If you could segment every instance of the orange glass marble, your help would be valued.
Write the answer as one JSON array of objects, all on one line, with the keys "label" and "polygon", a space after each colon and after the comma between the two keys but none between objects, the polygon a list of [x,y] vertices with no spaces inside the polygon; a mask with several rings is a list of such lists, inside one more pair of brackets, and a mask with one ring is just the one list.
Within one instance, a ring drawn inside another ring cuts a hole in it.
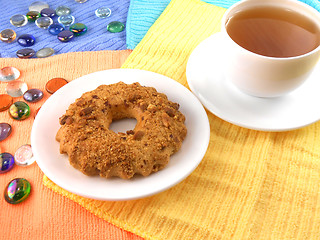
[{"label": "orange glass marble", "polygon": [[45,88],[48,93],[52,94],[62,87],[68,83],[66,79],[62,78],[54,78],[50,80],[49,80],[46,84]]},{"label": "orange glass marble", "polygon": [[0,94],[0,112],[3,111],[7,110],[11,106],[13,102],[13,98],[9,95],[5,94]]}]

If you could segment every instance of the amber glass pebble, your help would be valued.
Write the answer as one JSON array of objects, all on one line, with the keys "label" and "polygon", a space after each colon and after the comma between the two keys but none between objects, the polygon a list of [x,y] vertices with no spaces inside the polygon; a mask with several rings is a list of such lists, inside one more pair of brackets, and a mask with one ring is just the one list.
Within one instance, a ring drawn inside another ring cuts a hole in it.
[{"label": "amber glass pebble", "polygon": [[15,31],[14,31],[11,29],[6,29],[2,31],[1,30],[0,36],[0,40],[7,43],[10,43],[14,41],[16,37],[16,35]]},{"label": "amber glass pebble", "polygon": [[54,78],[50,80],[46,83],[46,84],[45,88],[48,93],[52,94],[62,87],[63,86],[67,84],[68,83],[66,79],[62,78]]},{"label": "amber glass pebble", "polygon": [[0,94],[0,112],[3,111],[7,110],[11,106],[13,102],[13,98],[9,95],[5,94]]}]

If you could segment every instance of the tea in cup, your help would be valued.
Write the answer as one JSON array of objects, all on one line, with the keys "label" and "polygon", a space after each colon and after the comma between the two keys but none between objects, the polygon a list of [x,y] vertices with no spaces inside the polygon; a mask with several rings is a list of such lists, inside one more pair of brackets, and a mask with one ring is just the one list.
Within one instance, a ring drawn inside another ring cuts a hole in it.
[{"label": "tea in cup", "polygon": [[226,57],[224,73],[227,80],[229,80],[242,91],[250,95],[261,97],[278,97],[286,94],[298,88],[308,77],[312,72],[317,63],[320,56],[320,13],[309,5],[296,0],[243,0],[233,5],[227,10],[222,19],[221,31],[226,44]]}]

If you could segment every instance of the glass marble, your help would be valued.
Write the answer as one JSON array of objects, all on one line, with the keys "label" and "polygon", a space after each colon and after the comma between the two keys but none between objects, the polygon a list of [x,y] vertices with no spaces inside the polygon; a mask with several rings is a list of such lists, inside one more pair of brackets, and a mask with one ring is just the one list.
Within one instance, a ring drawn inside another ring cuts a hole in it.
[{"label": "glass marble", "polygon": [[66,79],[62,78],[52,78],[54,79],[50,79],[46,84],[45,88],[48,93],[52,94],[62,87],[63,86],[67,84],[68,83]]},{"label": "glass marble", "polygon": [[55,23],[53,23],[53,24],[49,26],[48,30],[50,34],[55,35],[57,35],[65,29],[63,25]]},{"label": "glass marble", "polygon": [[48,57],[54,54],[55,53],[54,49],[47,47],[48,48],[43,48],[39,50],[36,52],[36,56],[39,58],[43,58]]},{"label": "glass marble", "polygon": [[75,17],[71,15],[62,15],[64,16],[59,16],[58,21],[61,24],[65,26],[69,26],[74,23],[75,19]]},{"label": "glass marble", "polygon": [[17,68],[13,67],[5,67],[1,69],[0,70],[0,81],[3,82],[8,82],[18,79],[20,75],[20,71]]},{"label": "glass marble", "polygon": [[70,15],[71,13],[71,9],[69,7],[65,6],[60,6],[56,8],[56,15],[60,16],[65,15]]},{"label": "glass marble", "polygon": [[55,17],[56,13],[54,9],[49,8],[45,8],[41,10],[40,15],[43,17],[48,17],[52,18]]},{"label": "glass marble", "polygon": [[75,0],[75,2],[80,3],[84,3],[88,1],[86,0]]},{"label": "glass marble", "polygon": [[4,42],[9,43],[13,42],[16,38],[16,34],[14,30],[10,29],[6,29],[2,31],[1,30],[0,36],[0,40]]},{"label": "glass marble", "polygon": [[29,47],[35,44],[36,40],[34,36],[30,34],[21,34],[23,35],[19,36],[17,40],[18,44],[24,47]]},{"label": "glass marble", "polygon": [[32,103],[40,101],[43,97],[43,92],[41,90],[37,89],[30,89],[26,91],[23,95],[24,100],[28,102],[32,102]]},{"label": "glass marble", "polygon": [[33,155],[32,148],[30,144],[26,144],[21,146],[16,150],[16,151],[14,155],[14,160],[17,165],[22,166],[28,166],[35,162],[35,159]]},{"label": "glass marble", "polygon": [[6,139],[11,133],[12,129],[11,125],[7,123],[0,123],[0,141],[2,141]]},{"label": "glass marble", "polygon": [[97,17],[102,18],[106,18],[110,16],[111,14],[111,9],[107,7],[101,7],[97,9],[96,8],[95,14]]},{"label": "glass marble", "polygon": [[16,52],[17,57],[23,59],[25,59],[33,57],[36,53],[33,49],[29,48],[23,48],[25,49],[21,49]]},{"label": "glass marble", "polygon": [[52,23],[53,25],[53,20],[49,17],[42,17],[38,18],[35,22],[36,26],[43,29],[47,29]]},{"label": "glass marble", "polygon": [[110,22],[107,26],[107,30],[112,33],[116,33],[120,32],[124,30],[125,26],[124,24],[118,21],[112,21],[114,22]]},{"label": "glass marble", "polygon": [[0,94],[0,112],[7,110],[12,104],[13,103],[13,99],[10,95],[6,94]]},{"label": "glass marble", "polygon": [[0,173],[4,173],[7,172],[13,168],[14,164],[14,157],[9,153],[8,153],[5,152],[0,154]]},{"label": "glass marble", "polygon": [[87,26],[85,24],[81,23],[74,23],[76,24],[72,24],[69,29],[70,31],[74,33],[74,36],[79,36],[85,34],[87,31]]},{"label": "glass marble", "polygon": [[29,11],[33,11],[42,12],[40,11],[46,8],[49,8],[49,4],[45,2],[41,1],[36,1],[32,3],[29,6]]},{"label": "glass marble", "polygon": [[41,16],[39,12],[37,11],[29,11],[26,15],[27,18],[29,22],[34,22]]},{"label": "glass marble", "polygon": [[60,32],[57,37],[61,42],[67,42],[71,41],[74,37],[74,35],[71,31],[67,30],[63,30],[65,31]]},{"label": "glass marble", "polygon": [[9,110],[9,114],[13,119],[18,120],[24,120],[28,118],[30,114],[30,107],[25,102],[21,101],[17,101],[10,106]]},{"label": "glass marble", "polygon": [[26,16],[21,14],[16,14],[18,15],[15,15],[10,18],[10,22],[13,26],[17,27],[21,27],[26,25],[28,22],[28,20]]},{"label": "glass marble", "polygon": [[11,180],[5,189],[4,193],[4,197],[7,202],[11,204],[17,204],[27,199],[30,194],[31,190],[31,186],[28,180],[27,180],[23,178],[16,178],[12,180]]},{"label": "glass marble", "polygon": [[28,89],[28,87],[26,83],[18,80],[10,82],[9,82],[6,87],[6,93],[12,97],[19,97],[23,95]]}]

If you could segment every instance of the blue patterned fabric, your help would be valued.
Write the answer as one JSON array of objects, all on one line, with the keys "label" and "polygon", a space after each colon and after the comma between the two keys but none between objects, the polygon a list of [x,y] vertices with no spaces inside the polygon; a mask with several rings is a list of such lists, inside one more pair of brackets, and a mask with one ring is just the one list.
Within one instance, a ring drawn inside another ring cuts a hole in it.
[{"label": "blue patterned fabric", "polygon": [[[29,11],[28,6],[36,0],[0,0],[0,32],[5,29],[12,29],[17,33],[17,37],[25,33],[32,34],[36,39],[36,43],[31,47],[36,51],[45,47],[50,47],[54,49],[57,54],[80,51],[116,50],[121,50],[126,49],[126,31],[118,33],[111,33],[107,31],[107,26],[110,21],[119,21],[125,24],[127,19],[128,11],[130,0],[89,0],[83,4],[78,3],[73,0],[42,0],[49,4],[51,8],[55,9],[59,6],[64,5],[71,8],[72,14],[75,18],[75,23],[84,23],[88,28],[87,33],[79,37],[75,37],[72,41],[65,43],[60,42],[57,38],[57,36],[52,35],[46,30],[38,28],[34,23],[29,23],[22,27],[15,27],[10,24],[10,18],[16,14],[25,14]],[[11,43],[5,43],[0,40],[0,57],[4,58],[9,57],[16,57],[16,51],[23,48],[15,41]],[[112,11],[110,17],[102,19],[95,16],[95,10],[101,6],[109,7]],[[57,22],[57,17],[55,17],[53,22]]]},{"label": "blue patterned fabric", "polygon": [[[166,7],[170,2],[170,0],[131,0],[128,14],[127,23],[127,30],[126,28],[127,36],[127,45],[128,49],[134,49],[144,36],[152,25],[162,13]],[[224,8],[228,8],[240,0],[202,0],[205,2]],[[313,7],[320,12],[320,4],[319,0],[299,0]],[[183,11],[183,9],[180,10]]]}]

